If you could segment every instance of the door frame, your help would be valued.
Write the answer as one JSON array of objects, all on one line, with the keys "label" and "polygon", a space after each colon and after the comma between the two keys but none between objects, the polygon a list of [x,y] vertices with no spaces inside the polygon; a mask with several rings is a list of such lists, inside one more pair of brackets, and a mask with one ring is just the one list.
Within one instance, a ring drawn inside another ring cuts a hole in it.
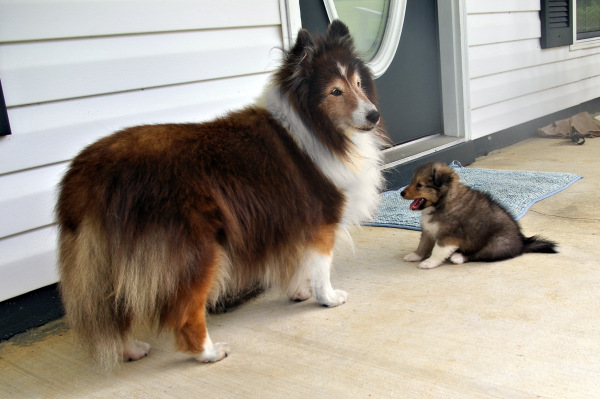
[{"label": "door frame", "polygon": [[[399,44],[405,16],[407,0],[391,0],[389,8],[389,14],[388,18],[396,29],[390,30],[385,30],[379,49],[373,58],[367,62],[375,78],[382,76],[391,64],[393,60]],[[337,11],[333,0],[323,0],[328,17],[330,21],[338,18]]]},{"label": "door frame", "polygon": [[[470,101],[468,62],[467,22],[466,0],[437,0],[439,36],[439,41],[443,123],[443,135],[457,138],[459,142],[471,140]],[[301,29],[300,0],[280,0],[280,10],[282,23],[283,45],[288,50],[294,43],[299,29]]]},{"label": "door frame", "polygon": [[471,140],[470,105],[470,92],[468,62],[467,21],[466,0],[437,0],[440,55],[440,67],[442,91],[443,135]]}]

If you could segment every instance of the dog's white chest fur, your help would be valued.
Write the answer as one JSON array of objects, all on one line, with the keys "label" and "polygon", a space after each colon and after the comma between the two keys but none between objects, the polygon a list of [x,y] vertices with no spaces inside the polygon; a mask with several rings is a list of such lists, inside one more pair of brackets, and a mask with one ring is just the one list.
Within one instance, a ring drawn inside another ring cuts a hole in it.
[{"label": "dog's white chest fur", "polygon": [[347,199],[346,208],[341,224],[348,225],[357,224],[361,221],[369,219],[376,210],[380,200],[380,191],[383,181],[380,168],[381,156],[376,138],[370,134],[366,133],[355,133],[352,138],[354,144],[360,157],[350,160],[354,161],[353,168],[349,168],[338,161],[345,171],[344,181],[335,181],[339,188],[343,188]]},{"label": "dog's white chest fur", "polygon": [[428,234],[433,237],[437,237],[439,229],[439,223],[432,221],[432,215],[434,211],[434,207],[429,207],[422,210],[420,220],[422,230]]}]

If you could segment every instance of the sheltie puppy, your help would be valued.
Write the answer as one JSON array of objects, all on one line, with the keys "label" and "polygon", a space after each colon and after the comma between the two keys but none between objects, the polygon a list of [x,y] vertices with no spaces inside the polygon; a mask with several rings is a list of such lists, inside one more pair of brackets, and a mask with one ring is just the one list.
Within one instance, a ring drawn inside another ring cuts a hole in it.
[{"label": "sheltie puppy", "polygon": [[413,262],[422,261],[418,267],[425,269],[435,268],[448,259],[456,265],[469,261],[496,261],[512,258],[527,252],[556,253],[557,249],[555,243],[534,236],[527,238],[523,236],[517,223],[508,212],[487,194],[471,188],[461,183],[458,176],[450,166],[437,162],[432,162],[419,167],[415,172],[412,182],[401,192],[402,198],[415,200],[409,205],[412,211],[421,211],[421,221],[422,233],[417,250],[404,257],[404,261]]},{"label": "sheltie puppy", "polygon": [[326,37],[313,37],[302,29],[293,48],[283,52],[282,64],[274,73],[261,98],[255,104],[206,123],[149,125],[124,129],[89,145],[74,159],[61,182],[57,208],[60,290],[68,320],[74,333],[100,364],[108,368],[122,360],[136,360],[148,355],[150,345],[134,340],[131,327],[147,322],[174,332],[177,350],[197,355],[202,362],[215,362],[227,356],[231,348],[225,343],[212,343],[205,325],[205,308],[223,296],[241,292],[257,284],[281,286],[292,300],[301,301],[314,296],[322,306],[334,307],[345,303],[348,293],[332,288],[330,281],[333,248],[339,231],[371,216],[377,206],[382,183],[380,150],[389,138],[380,121],[373,78],[365,63],[357,57],[347,26],[337,20],[329,26]]}]

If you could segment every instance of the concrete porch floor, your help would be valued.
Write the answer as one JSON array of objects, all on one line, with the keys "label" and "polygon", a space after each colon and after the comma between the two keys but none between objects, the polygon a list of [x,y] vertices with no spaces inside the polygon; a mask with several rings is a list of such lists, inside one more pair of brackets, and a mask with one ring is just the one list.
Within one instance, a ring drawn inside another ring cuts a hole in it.
[{"label": "concrete porch floor", "polygon": [[385,228],[366,228],[353,232],[355,250],[344,248],[335,256],[334,287],[349,291],[348,303],[333,309],[322,308],[313,300],[295,304],[271,291],[227,314],[210,316],[208,327],[213,340],[229,342],[233,351],[228,358],[215,364],[200,364],[183,354],[173,352],[169,337],[145,333],[138,337],[153,345],[149,356],[141,361],[125,364],[111,376],[98,373],[84,353],[79,350],[62,319],[0,344],[0,398],[103,398],[112,397],[135,398],[386,398],[600,398],[600,177],[600,139],[588,139],[584,146],[572,145],[570,141],[534,138],[478,159],[471,167],[581,173],[585,178],[559,193],[534,205],[520,221],[525,235],[541,234],[559,243],[561,254],[528,254],[512,260],[486,264],[445,265],[431,270],[419,270],[415,264],[402,262],[402,257],[416,248],[420,232]]}]

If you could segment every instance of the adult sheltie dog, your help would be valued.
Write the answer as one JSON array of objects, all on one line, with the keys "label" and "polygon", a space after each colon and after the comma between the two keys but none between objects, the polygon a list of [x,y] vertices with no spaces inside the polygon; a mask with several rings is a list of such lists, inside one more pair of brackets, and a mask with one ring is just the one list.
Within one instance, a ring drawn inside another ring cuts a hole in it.
[{"label": "adult sheltie dog", "polygon": [[375,86],[370,71],[356,55],[347,26],[337,20],[330,25],[325,37],[313,37],[302,29],[293,48],[284,52],[282,63],[256,104],[206,123],[137,126],[120,131],[91,144],[73,160],[60,185],[58,204],[60,291],[69,323],[76,334],[100,364],[111,367],[120,359],[136,360],[148,355],[149,345],[132,339],[132,326],[149,321],[174,332],[177,350],[198,355],[199,360],[212,363],[228,356],[229,345],[211,342],[205,324],[205,307],[223,296],[241,292],[257,284],[281,286],[292,300],[305,300],[314,295],[318,303],[331,308],[345,303],[347,292],[331,288],[330,270],[336,233],[369,217],[376,208],[382,183],[380,150],[387,138],[377,107]]},{"label": "adult sheltie dog", "polygon": [[421,211],[421,221],[422,233],[417,250],[404,257],[405,261],[413,262],[422,261],[418,267],[425,269],[435,268],[449,258],[452,263],[459,264],[469,261],[494,261],[512,258],[527,252],[536,252],[553,253],[557,252],[555,243],[535,237],[524,238],[516,221],[497,203],[488,195],[462,184],[453,169],[447,165],[437,162],[432,162],[419,167],[415,172],[412,182],[401,192],[402,198],[415,200],[410,205],[410,210]]}]

